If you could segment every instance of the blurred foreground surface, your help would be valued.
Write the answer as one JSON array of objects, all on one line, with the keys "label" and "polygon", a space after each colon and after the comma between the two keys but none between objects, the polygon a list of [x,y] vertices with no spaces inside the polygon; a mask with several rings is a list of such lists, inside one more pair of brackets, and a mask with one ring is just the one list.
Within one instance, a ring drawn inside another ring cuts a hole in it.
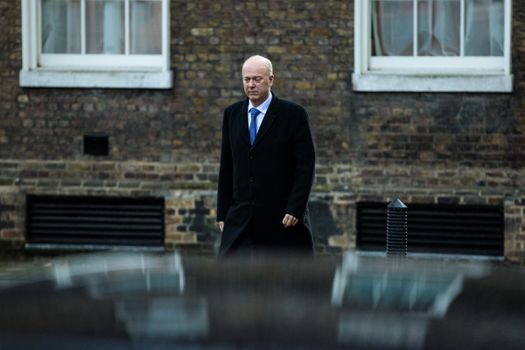
[{"label": "blurred foreground surface", "polygon": [[11,266],[9,275],[0,276],[0,349],[296,349],[525,349],[525,269],[521,266],[501,266],[478,262],[366,257],[350,254],[335,258],[304,259],[274,256],[247,260],[235,259],[218,261],[210,258],[182,257],[177,254],[105,253],[53,258],[36,268],[17,271],[16,265]]}]

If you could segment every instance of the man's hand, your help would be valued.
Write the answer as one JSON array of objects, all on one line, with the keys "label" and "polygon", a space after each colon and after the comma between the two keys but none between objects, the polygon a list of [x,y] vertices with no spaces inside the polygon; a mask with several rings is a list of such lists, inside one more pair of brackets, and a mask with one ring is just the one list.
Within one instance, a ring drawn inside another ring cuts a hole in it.
[{"label": "man's hand", "polygon": [[294,226],[298,223],[298,219],[293,216],[289,214],[286,214],[283,219],[282,222],[285,227],[286,228]]},{"label": "man's hand", "polygon": [[218,226],[221,232],[223,232],[224,226],[224,221],[219,221],[218,224]]}]

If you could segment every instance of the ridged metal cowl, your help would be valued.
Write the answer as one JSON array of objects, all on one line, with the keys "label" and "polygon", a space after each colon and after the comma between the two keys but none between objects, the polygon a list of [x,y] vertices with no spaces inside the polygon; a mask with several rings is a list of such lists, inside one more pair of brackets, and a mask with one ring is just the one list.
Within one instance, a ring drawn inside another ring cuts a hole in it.
[{"label": "ridged metal cowl", "polygon": [[387,206],[387,226],[386,249],[387,256],[407,256],[407,247],[408,243],[407,236],[407,207],[398,197]]}]

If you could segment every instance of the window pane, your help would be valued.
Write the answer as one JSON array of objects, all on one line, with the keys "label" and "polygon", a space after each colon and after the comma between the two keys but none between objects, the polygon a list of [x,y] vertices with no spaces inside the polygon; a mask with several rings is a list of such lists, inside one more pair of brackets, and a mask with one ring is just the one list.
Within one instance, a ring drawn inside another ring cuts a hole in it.
[{"label": "window pane", "polygon": [[131,3],[131,54],[161,54],[162,42],[162,4],[160,0],[156,1],[149,1],[133,0]]},{"label": "window pane", "polygon": [[466,0],[465,27],[465,56],[503,56],[504,36],[504,5],[503,0]]},{"label": "window pane", "polygon": [[124,10],[124,0],[87,0],[86,5],[86,52],[94,54],[124,54],[125,52]]},{"label": "window pane", "polygon": [[460,37],[461,5],[460,0],[418,0],[418,56],[460,56]]},{"label": "window pane", "polygon": [[80,0],[42,0],[42,53],[80,53],[81,40],[80,39]]},{"label": "window pane", "polygon": [[374,0],[372,3],[372,56],[413,56],[413,0]]}]

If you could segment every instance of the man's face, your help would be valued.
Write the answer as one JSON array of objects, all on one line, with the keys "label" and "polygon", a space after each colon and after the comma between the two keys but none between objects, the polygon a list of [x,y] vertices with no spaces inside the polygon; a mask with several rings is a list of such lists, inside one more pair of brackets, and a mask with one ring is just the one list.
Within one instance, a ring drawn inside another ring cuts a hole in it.
[{"label": "man's face", "polygon": [[250,100],[254,106],[257,106],[264,102],[269,95],[273,83],[274,75],[270,74],[267,68],[263,63],[256,60],[247,60],[243,66],[242,71],[244,90],[246,95]]}]

